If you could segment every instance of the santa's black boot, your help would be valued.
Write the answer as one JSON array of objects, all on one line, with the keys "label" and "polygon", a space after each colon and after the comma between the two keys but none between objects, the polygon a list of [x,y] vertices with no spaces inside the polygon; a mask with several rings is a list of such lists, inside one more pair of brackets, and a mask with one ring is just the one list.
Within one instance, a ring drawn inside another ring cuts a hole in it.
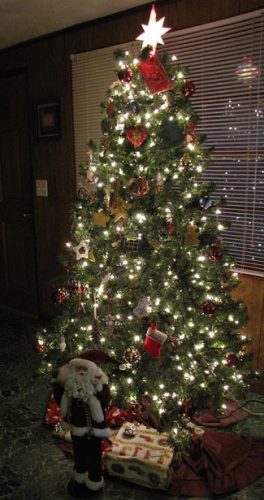
[{"label": "santa's black boot", "polygon": [[83,473],[77,473],[75,470],[73,478],[68,482],[67,489],[69,495],[75,498],[90,498],[91,496],[91,492],[87,487],[85,483],[85,482],[87,478],[87,472]]}]

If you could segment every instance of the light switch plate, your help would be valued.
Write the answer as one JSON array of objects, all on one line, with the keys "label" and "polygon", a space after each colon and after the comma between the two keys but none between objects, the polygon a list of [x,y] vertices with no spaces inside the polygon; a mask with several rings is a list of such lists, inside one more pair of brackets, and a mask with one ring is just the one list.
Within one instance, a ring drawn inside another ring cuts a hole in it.
[{"label": "light switch plate", "polygon": [[48,195],[48,184],[46,179],[36,179],[36,196],[39,197],[47,197]]}]

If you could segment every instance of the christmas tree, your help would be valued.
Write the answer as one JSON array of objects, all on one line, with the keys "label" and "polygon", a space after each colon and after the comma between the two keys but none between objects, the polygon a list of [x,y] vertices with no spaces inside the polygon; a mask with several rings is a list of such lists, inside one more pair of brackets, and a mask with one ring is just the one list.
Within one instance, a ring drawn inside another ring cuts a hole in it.
[{"label": "christmas tree", "polygon": [[201,174],[210,160],[210,155],[198,130],[198,118],[189,100],[195,89],[186,69],[156,52],[156,42],[163,43],[162,36],[168,29],[163,27],[164,18],[156,22],[156,13],[153,7],[149,22],[140,38],[144,42],[140,55],[119,52],[115,54],[117,63],[116,79],[108,90],[108,101],[103,104],[102,141],[99,147],[89,142],[87,161],[81,167],[82,183],[72,209],[72,234],[62,261],[67,271],[57,284],[54,299],[59,311],[51,327],[40,335],[39,346],[48,369],[79,355],[83,350],[96,349],[116,360],[116,368],[108,370],[114,402],[121,407],[144,407],[155,419],[159,428],[169,430],[172,444],[180,446],[181,436],[178,430],[194,413],[206,410],[221,411],[225,396],[233,396],[245,386],[248,371],[246,345],[249,339],[238,334],[246,319],[244,303],[232,300],[232,291],[238,284],[237,275],[231,270],[235,263],[222,244],[221,236],[226,224],[216,221],[223,201],[214,198],[214,186],[201,180]]}]

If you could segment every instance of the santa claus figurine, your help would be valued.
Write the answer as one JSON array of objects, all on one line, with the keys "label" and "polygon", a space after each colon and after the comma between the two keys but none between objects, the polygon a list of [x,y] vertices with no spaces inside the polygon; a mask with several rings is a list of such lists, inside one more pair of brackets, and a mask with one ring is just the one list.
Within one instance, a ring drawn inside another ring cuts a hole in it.
[{"label": "santa claus figurine", "polygon": [[101,474],[102,464],[101,437],[109,437],[111,431],[106,425],[104,415],[104,410],[110,401],[110,394],[107,375],[93,362],[88,359],[80,358],[73,359],[67,364],[60,368],[56,381],[53,388],[53,392],[56,400],[60,402],[60,409],[64,419],[70,424],[71,435],[73,447],[74,461],[74,468],[73,477],[68,484],[68,493],[74,497],[79,498],[87,497],[92,492],[100,491],[103,486],[104,480]]}]

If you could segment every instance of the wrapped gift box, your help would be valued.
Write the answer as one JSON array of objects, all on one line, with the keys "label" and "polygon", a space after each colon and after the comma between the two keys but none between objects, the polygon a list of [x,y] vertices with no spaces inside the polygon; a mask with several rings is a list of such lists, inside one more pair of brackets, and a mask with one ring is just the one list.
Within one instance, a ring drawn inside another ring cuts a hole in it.
[{"label": "wrapped gift box", "polygon": [[111,438],[112,444],[111,448],[105,452],[104,463],[109,474],[129,481],[144,486],[154,489],[166,490],[169,486],[172,474],[172,463],[175,467],[175,458],[173,450],[167,445],[167,433],[159,433],[156,429],[147,427],[143,425],[135,425],[127,422],[122,425],[115,437]]}]

